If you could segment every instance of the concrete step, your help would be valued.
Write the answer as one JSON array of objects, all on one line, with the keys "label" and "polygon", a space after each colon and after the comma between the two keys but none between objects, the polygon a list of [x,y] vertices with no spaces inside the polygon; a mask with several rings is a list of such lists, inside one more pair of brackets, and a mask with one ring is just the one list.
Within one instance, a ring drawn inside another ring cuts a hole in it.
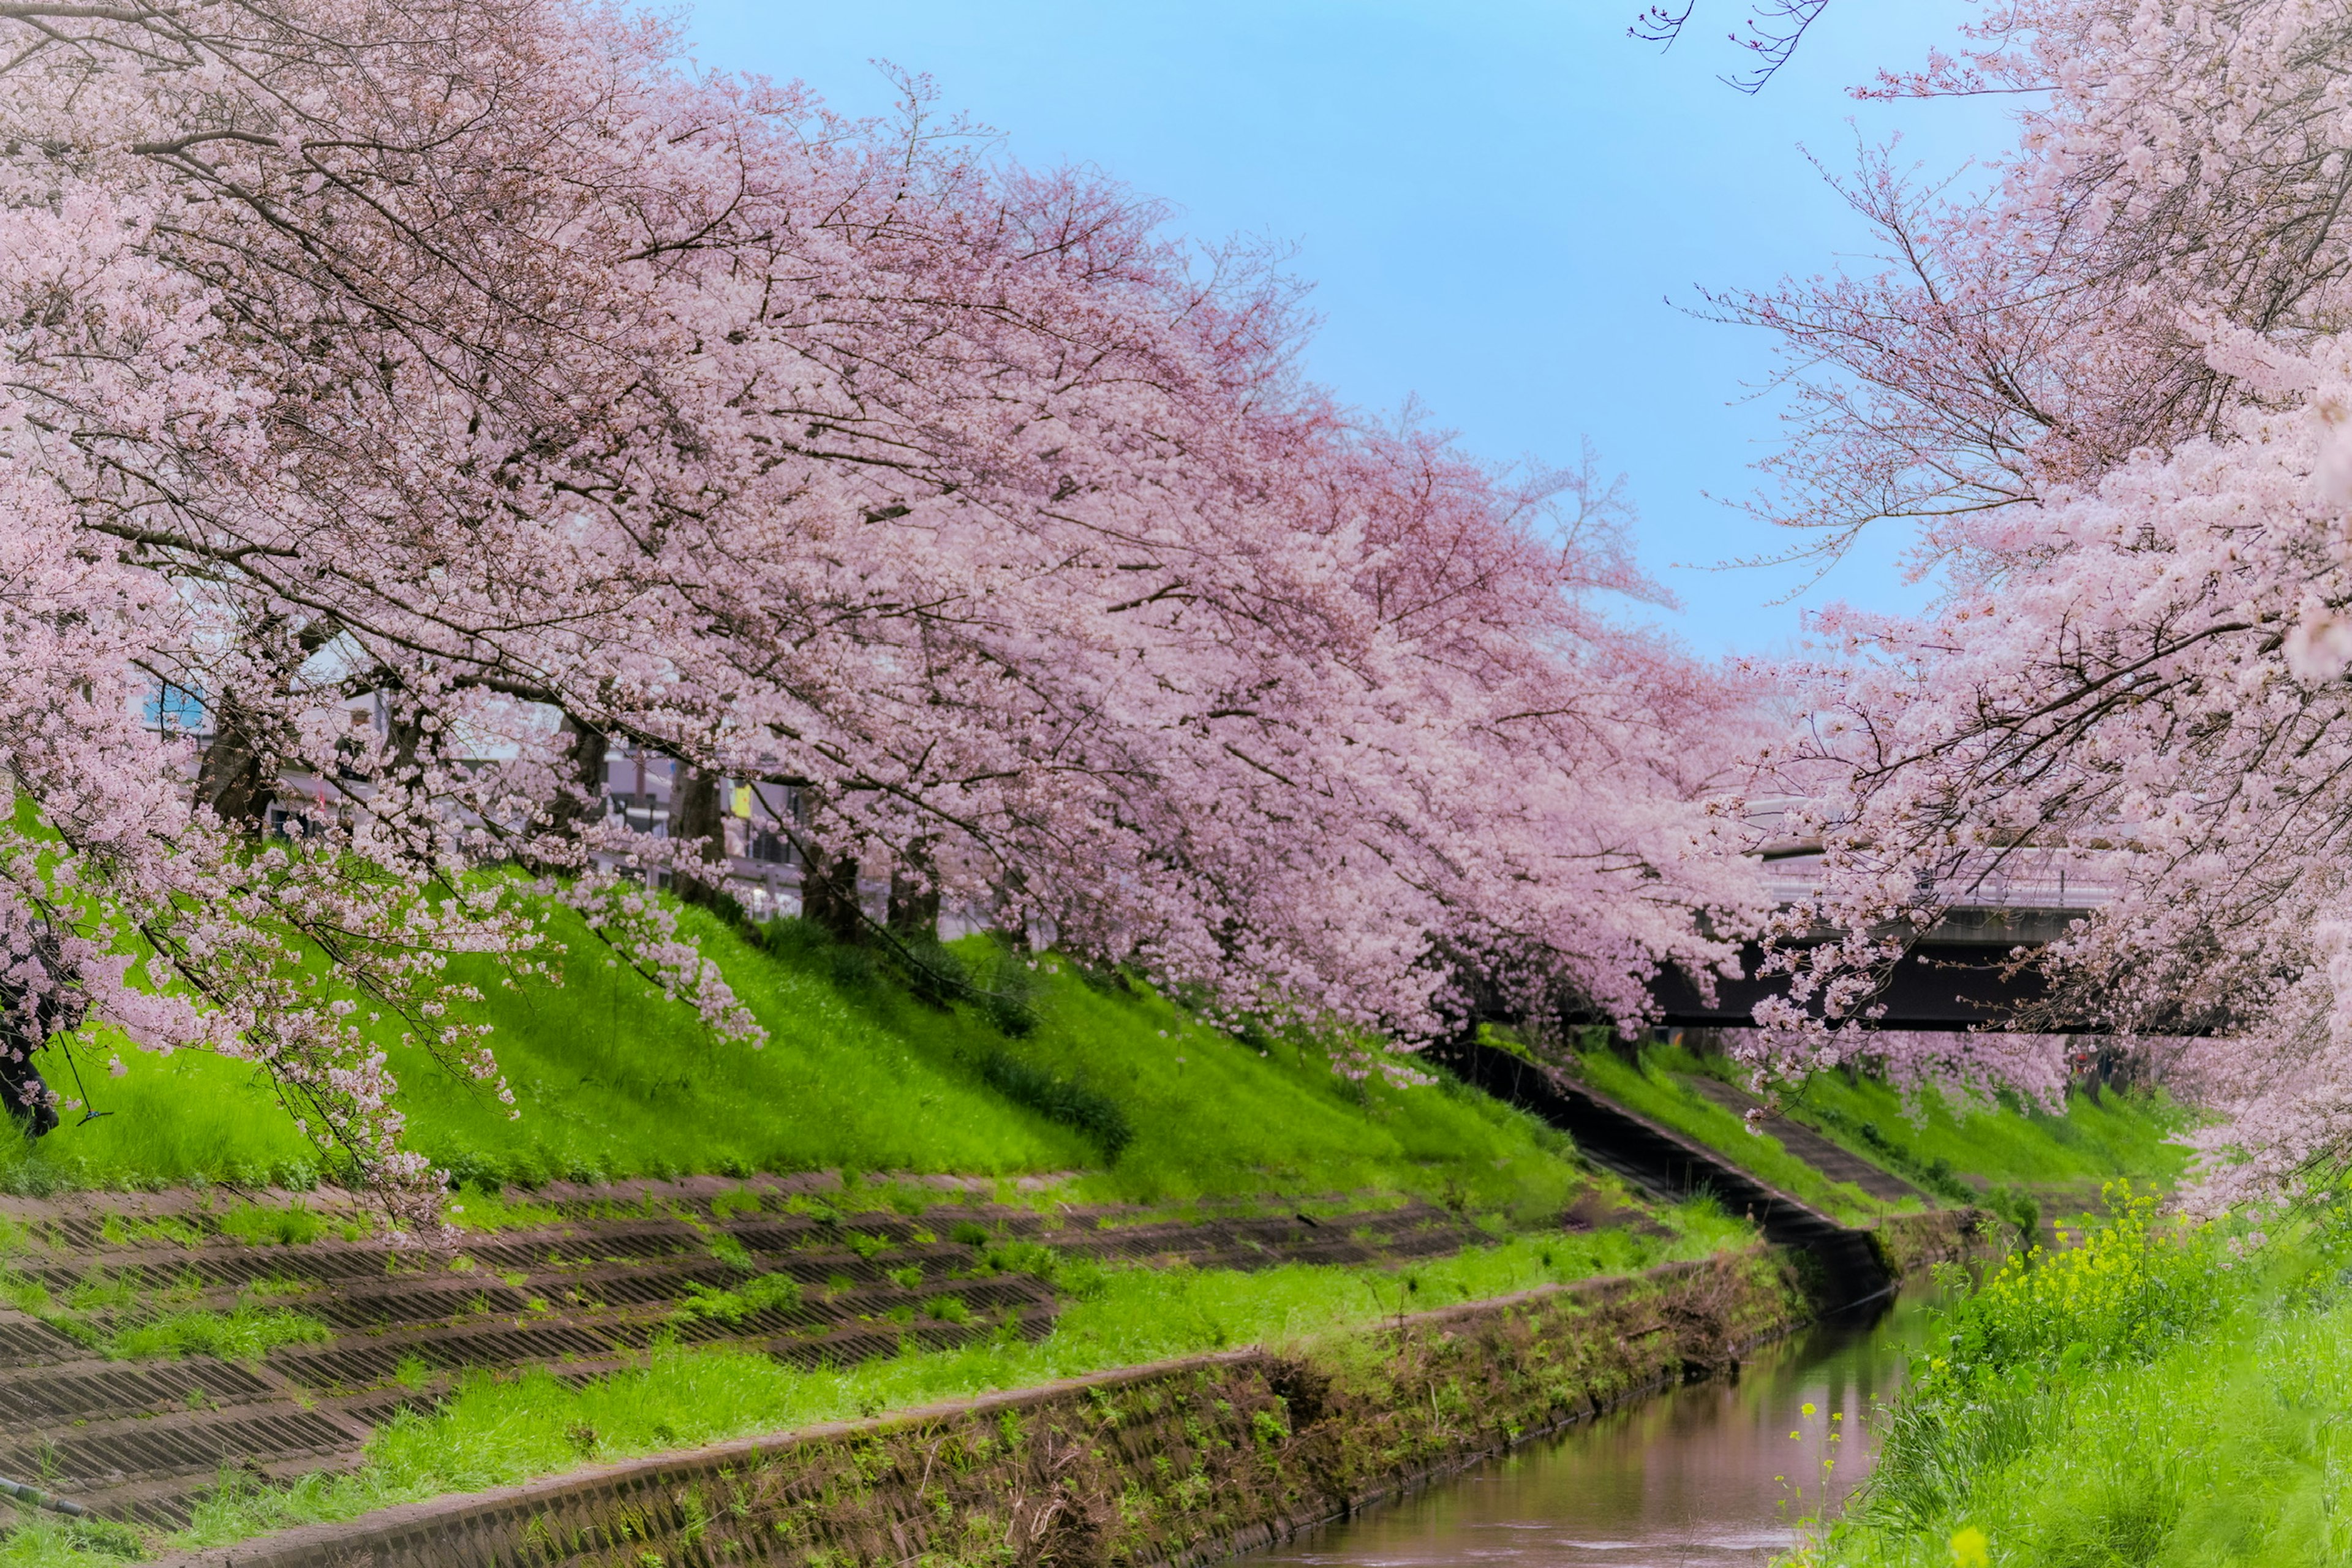
[{"label": "concrete step", "polygon": [[[1890,1203],[1912,1199],[1928,1201],[1924,1194],[1892,1173],[1838,1144],[1810,1127],[1785,1117],[1768,1113],[1759,1120],[1760,1131],[1777,1140],[1791,1154],[1834,1182],[1850,1183],[1869,1195]],[[1752,1111],[1766,1109],[1762,1100],[1736,1086],[1705,1074],[1682,1075],[1681,1080],[1710,1102],[1745,1120]]]},{"label": "concrete step", "polygon": [[1849,1227],[1767,1184],[1710,1148],[1607,1099],[1559,1069],[1471,1039],[1457,1039],[1429,1052],[1478,1088],[1544,1119],[1569,1134],[1590,1159],[1653,1194],[1672,1198],[1707,1193],[1732,1213],[1749,1218],[1776,1245],[1804,1248],[1820,1263],[1827,1308],[1834,1310],[1882,1295],[1889,1285],[1888,1276],[1868,1232]]}]

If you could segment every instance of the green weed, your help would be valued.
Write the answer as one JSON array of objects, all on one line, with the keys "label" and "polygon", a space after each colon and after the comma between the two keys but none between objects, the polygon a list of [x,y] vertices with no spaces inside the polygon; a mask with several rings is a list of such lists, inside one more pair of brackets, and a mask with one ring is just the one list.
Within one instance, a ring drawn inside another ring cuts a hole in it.
[{"label": "green weed", "polygon": [[268,1245],[289,1246],[307,1245],[328,1232],[332,1222],[326,1216],[299,1204],[287,1208],[244,1202],[221,1214],[215,1222],[221,1234],[257,1246]]},{"label": "green weed", "polygon": [[112,1245],[131,1245],[146,1241],[162,1241],[192,1249],[201,1246],[205,1237],[202,1226],[188,1216],[170,1215],[140,1220],[118,1212],[108,1212],[100,1221],[100,1238]]},{"label": "green weed", "polygon": [[117,1331],[102,1348],[113,1359],[145,1359],[205,1355],[232,1360],[257,1360],[271,1349],[283,1344],[321,1342],[332,1337],[331,1329],[314,1316],[291,1310],[242,1302],[227,1312],[191,1309],[163,1313]]},{"label": "green weed", "polygon": [[445,1207],[444,1216],[447,1223],[461,1229],[487,1233],[513,1229],[550,1228],[563,1223],[563,1215],[553,1206],[523,1199],[509,1199],[501,1190],[475,1187],[462,1188]]},{"label": "green weed", "polygon": [[731,1289],[719,1289],[697,1283],[688,1283],[689,1296],[672,1312],[673,1321],[715,1320],[736,1324],[760,1311],[793,1309],[803,1301],[803,1289],[788,1276],[772,1274],[753,1279]]}]

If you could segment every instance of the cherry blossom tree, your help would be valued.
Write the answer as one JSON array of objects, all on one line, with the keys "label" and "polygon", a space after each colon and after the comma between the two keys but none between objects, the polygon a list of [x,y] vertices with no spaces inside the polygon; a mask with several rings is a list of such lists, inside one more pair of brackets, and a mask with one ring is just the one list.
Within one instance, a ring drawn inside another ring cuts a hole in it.
[{"label": "cherry blossom tree", "polygon": [[1797,437],[1786,463],[1788,521],[1826,526],[1832,543],[1882,516],[1921,519],[1921,563],[1945,574],[1939,607],[1917,621],[1839,609],[1821,618],[1826,655],[1808,668],[1807,725],[1769,759],[1783,786],[1809,793],[1826,861],[1822,901],[1782,919],[1792,998],[1753,1049],[1767,1066],[1790,1071],[1871,1048],[1864,1029],[1884,966],[1950,903],[2060,872],[2106,887],[2113,899],[2039,958],[2058,982],[2053,1008],[2119,1032],[2214,1031],[2197,1060],[2229,1122],[2206,1133],[2205,1194],[2218,1202],[2287,1186],[2345,1153],[2347,1046],[2338,999],[2345,891],[2344,610],[2352,360],[2340,335],[2347,238],[2341,195],[2352,158],[2342,66],[2352,58],[2352,23],[2296,4],[2126,4],[2055,0],[1992,11],[1975,48],[1877,90],[2018,92],[2021,141],[1981,200],[1906,189],[1882,163],[1865,168],[1853,198],[1889,240],[1887,271],[1724,300],[1728,313],[1782,333],[1795,357]]},{"label": "cherry blossom tree", "polygon": [[[0,833],[0,913],[28,996],[66,986],[142,1045],[220,1049],[260,1063],[300,1117],[402,1202],[421,1202],[430,1173],[402,1149],[394,1081],[368,1028],[389,1014],[453,1068],[495,1080],[495,1060],[445,966],[453,952],[491,954],[518,980],[551,973],[526,886],[571,900],[614,949],[745,1043],[760,1031],[658,900],[611,864],[700,876],[708,842],[650,842],[603,816],[602,755],[614,738],[677,757],[709,822],[719,776],[792,782],[815,803],[801,847],[845,925],[857,922],[854,867],[891,869],[906,909],[953,898],[1244,1009],[1292,1009],[1422,1035],[1439,1026],[1465,972],[1557,974],[1628,1022],[1657,963],[1718,963],[1756,899],[1705,805],[1742,735],[1749,690],[1611,616],[1647,590],[1628,564],[1613,496],[1591,475],[1500,474],[1417,426],[1375,427],[1297,381],[1296,289],[1258,253],[1202,251],[1168,237],[1160,209],[1090,174],[1022,170],[933,111],[919,81],[897,121],[846,123],[795,89],[689,70],[665,23],[560,0],[474,0],[425,12],[355,1],[33,4],[0,10],[0,316],[9,326],[0,479],[13,503],[0,752],[36,814]],[[215,732],[201,762],[139,721],[149,682],[202,694]],[[289,769],[320,780],[319,837],[256,846],[248,831]],[[363,698],[389,718],[356,737],[346,715]]]}]

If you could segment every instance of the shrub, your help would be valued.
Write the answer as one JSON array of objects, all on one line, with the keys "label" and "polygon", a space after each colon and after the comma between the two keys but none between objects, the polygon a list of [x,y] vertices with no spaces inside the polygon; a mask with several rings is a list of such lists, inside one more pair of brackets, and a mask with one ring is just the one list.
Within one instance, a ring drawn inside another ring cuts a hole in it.
[{"label": "shrub", "polygon": [[1960,1293],[1948,1313],[1946,1348],[1927,1359],[1927,1380],[1918,1392],[1930,1398],[1965,1391],[2016,1370],[2144,1361],[2211,1321],[2221,1303],[2210,1282],[2215,1261],[2210,1231],[2156,1225],[2156,1196],[2123,1182],[2105,1188],[2112,1213],[2087,1231],[2079,1246],[2053,1254],[2038,1247],[2012,1256],[1995,1276],[1971,1290],[1956,1272],[1949,1280]]},{"label": "shrub", "polygon": [[[2076,1247],[2051,1254],[2038,1246],[2012,1255],[1992,1278],[1973,1288],[1957,1268],[1942,1271],[1952,1293],[1900,1403],[1885,1415],[1878,1465],[1849,1517],[1851,1527],[1898,1536],[1934,1536],[1965,1515],[1979,1487],[2071,1437],[2082,1393],[2105,1380],[2124,1379],[2210,1329],[2243,1288],[2223,1290],[2231,1277],[2220,1233],[2210,1228],[2158,1223],[2154,1194],[2118,1182],[2105,1189],[2111,1213],[2088,1229]],[[2091,1533],[2053,1561],[2093,1563],[2145,1562],[2130,1552],[2168,1528],[2175,1509],[2162,1488],[2135,1482],[2134,1500],[2090,1499],[2075,1523]],[[1832,1543],[1853,1549],[1862,1538],[1843,1524]]]},{"label": "shrub", "polygon": [[1088,1137],[1102,1149],[1107,1163],[1113,1163],[1135,1137],[1132,1126],[1119,1103],[1092,1087],[1083,1077],[1064,1079],[1003,1051],[992,1050],[981,1056],[976,1067],[982,1080],[1007,1098]]}]

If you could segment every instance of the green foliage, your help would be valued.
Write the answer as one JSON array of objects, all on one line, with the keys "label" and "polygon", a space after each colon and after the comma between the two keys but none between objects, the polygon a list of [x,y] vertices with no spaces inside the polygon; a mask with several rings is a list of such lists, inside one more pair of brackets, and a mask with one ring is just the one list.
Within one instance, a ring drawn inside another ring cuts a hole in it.
[{"label": "green foliage", "polygon": [[100,1222],[100,1237],[109,1244],[120,1246],[158,1241],[192,1249],[201,1246],[205,1237],[203,1227],[192,1218],[184,1215],[169,1215],[142,1219],[110,1211]]},{"label": "green foliage", "polygon": [[1901,1402],[1881,1420],[1882,1451],[1871,1482],[1804,1559],[1821,1568],[1948,1568],[1956,1538],[1981,1535],[1987,1563],[2063,1565],[2305,1565],[2352,1561],[2352,1536],[2339,1508],[2352,1447],[2352,1206],[2337,1205],[2287,1221],[2275,1239],[2240,1223],[2197,1226],[2160,1219],[2147,1192],[2112,1192],[2110,1216],[2088,1226],[2078,1248],[2019,1256],[1979,1289],[1958,1282]]},{"label": "green foliage", "polygon": [[509,1196],[500,1190],[475,1186],[461,1188],[445,1208],[445,1220],[461,1229],[490,1233],[501,1230],[540,1228],[561,1224],[563,1215],[553,1206]]},{"label": "green foliage", "polygon": [[331,1223],[328,1217],[299,1204],[285,1208],[244,1202],[220,1215],[215,1222],[221,1233],[257,1246],[268,1245],[289,1246],[306,1245],[328,1232]]},{"label": "green foliage", "polygon": [[2054,1252],[2037,1247],[2011,1256],[1992,1277],[1977,1286],[1955,1270],[1948,1280],[1954,1296],[1938,1346],[1916,1370],[1917,1397],[1965,1399],[1979,1387],[2027,1371],[2144,1361],[2207,1325],[2221,1305],[2211,1281],[2218,1263],[2216,1233],[2207,1228],[2158,1223],[2155,1196],[2121,1181],[2108,1187],[2109,1214],[2087,1226],[2078,1244]]},{"label": "green foliage", "polygon": [[68,1519],[52,1513],[14,1509],[0,1500],[0,1525],[5,1525],[13,1511],[18,1518],[14,1527],[0,1536],[0,1568],[45,1568],[51,1563],[112,1564],[141,1560],[148,1555],[145,1541],[135,1528],[116,1521],[93,1519]]},{"label": "green foliage", "polygon": [[803,1289],[787,1275],[772,1274],[761,1276],[728,1290],[688,1282],[689,1297],[679,1304],[671,1316],[677,1321],[705,1319],[736,1324],[762,1310],[793,1309],[803,1301]]},{"label": "green foliage", "polygon": [[206,1355],[223,1359],[257,1360],[271,1349],[282,1344],[322,1342],[331,1338],[331,1330],[316,1317],[292,1310],[242,1302],[227,1312],[191,1309],[160,1313],[117,1331],[103,1346],[106,1354],[116,1359],[149,1359]]},{"label": "green foliage", "polygon": [[1097,1089],[1082,1077],[1068,1079],[1057,1077],[1002,1049],[990,1049],[980,1054],[977,1065],[980,1079],[1012,1101],[1086,1135],[1101,1150],[1105,1163],[1113,1163],[1134,1139],[1134,1131],[1118,1102]]}]

